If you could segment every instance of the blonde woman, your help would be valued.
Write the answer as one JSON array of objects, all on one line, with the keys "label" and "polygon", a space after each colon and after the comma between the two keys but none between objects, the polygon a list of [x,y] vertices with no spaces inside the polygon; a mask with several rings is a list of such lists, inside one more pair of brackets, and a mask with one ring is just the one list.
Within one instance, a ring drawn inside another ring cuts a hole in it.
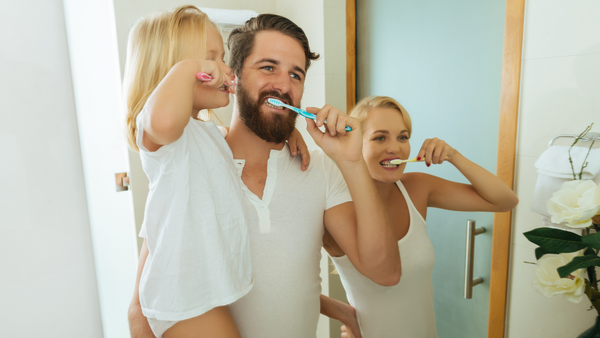
[{"label": "blonde woman", "polygon": [[[377,285],[357,271],[331,236],[326,233],[324,237],[324,246],[334,262],[352,307],[321,295],[321,312],[330,317],[340,319],[344,322],[342,337],[388,338],[393,337],[408,337],[433,338],[437,336],[433,303],[432,272],[435,258],[434,249],[425,229],[428,207],[459,211],[477,211],[500,212],[511,210],[519,201],[512,190],[497,177],[466,158],[458,151],[438,138],[426,139],[416,156],[418,160],[424,159],[427,166],[448,162],[456,167],[471,184],[464,184],[445,180],[436,176],[416,172],[403,174],[406,164],[395,165],[389,162],[395,159],[408,159],[410,152],[411,120],[405,109],[393,98],[382,96],[372,96],[361,100],[350,114],[361,122],[363,130],[363,154],[371,176],[394,223],[395,236],[399,246],[402,272],[400,281],[397,285],[389,287]],[[358,323],[352,320],[355,313]]]},{"label": "blonde woman", "polygon": [[[131,327],[132,336],[238,338],[240,334],[226,305],[230,304],[245,295],[253,286],[248,231],[242,207],[241,181],[225,138],[227,130],[199,119],[200,111],[226,106],[233,91],[233,75],[224,61],[224,50],[221,34],[205,14],[193,6],[183,6],[173,10],[149,16],[138,22],[130,32],[124,85],[127,102],[127,135],[130,146],[140,152],[143,168],[150,181],[150,189],[140,236],[145,238],[138,271],[139,294],[135,293],[130,310],[130,316],[136,313],[133,308],[140,307],[150,327]],[[197,77],[201,72],[208,76],[202,82]],[[301,148],[301,153],[307,154],[306,148]]]}]

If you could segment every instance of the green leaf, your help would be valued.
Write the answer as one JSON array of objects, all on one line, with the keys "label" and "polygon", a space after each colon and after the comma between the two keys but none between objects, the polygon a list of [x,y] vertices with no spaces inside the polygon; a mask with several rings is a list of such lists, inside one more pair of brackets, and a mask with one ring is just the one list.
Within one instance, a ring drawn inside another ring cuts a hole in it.
[{"label": "green leaf", "polygon": [[581,236],[567,231],[550,228],[538,228],[523,234],[530,241],[538,245],[547,252],[560,253],[565,253],[574,252],[586,247],[586,245],[581,242]]},{"label": "green leaf", "polygon": [[564,266],[558,268],[557,271],[560,277],[564,278],[574,271],[580,269],[586,268],[590,266],[600,266],[600,258],[596,255],[586,255],[584,256],[577,256],[570,262]]},{"label": "green leaf", "polygon": [[582,237],[582,243],[586,245],[595,249],[600,249],[600,232],[592,234],[590,234],[586,235]]},{"label": "green leaf", "polygon": [[557,254],[557,252],[554,252],[546,250],[541,247],[539,247],[535,249],[535,251],[536,259],[538,260],[543,256],[546,254]]}]

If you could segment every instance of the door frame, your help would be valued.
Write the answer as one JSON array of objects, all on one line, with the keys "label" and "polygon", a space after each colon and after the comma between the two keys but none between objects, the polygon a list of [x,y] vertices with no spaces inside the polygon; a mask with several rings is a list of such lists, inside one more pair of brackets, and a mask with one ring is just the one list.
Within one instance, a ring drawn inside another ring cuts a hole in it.
[{"label": "door frame", "polygon": [[[497,176],[513,189],[515,168],[521,65],[525,2],[526,0],[506,0],[506,7],[503,54],[502,70],[497,163]],[[510,247],[512,224],[512,211],[494,214],[492,248],[488,326],[488,338],[503,338],[505,334]],[[347,107],[348,113],[356,103],[356,0],[346,0],[346,75],[347,83],[346,87]]]}]

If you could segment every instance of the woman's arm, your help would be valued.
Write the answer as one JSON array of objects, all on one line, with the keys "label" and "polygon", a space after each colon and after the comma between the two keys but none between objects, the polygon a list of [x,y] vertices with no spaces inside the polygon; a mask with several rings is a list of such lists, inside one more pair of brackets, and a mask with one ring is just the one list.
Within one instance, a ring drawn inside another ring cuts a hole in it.
[{"label": "woman's arm", "polygon": [[320,313],[330,318],[336,319],[344,324],[346,328],[350,330],[354,338],[362,338],[359,326],[356,317],[356,312],[354,308],[348,304],[342,302],[332,298],[326,296],[321,294],[320,297]]},{"label": "woman's arm", "polygon": [[[425,141],[419,153],[418,157],[424,157],[427,165],[443,163],[445,160],[451,163],[468,179],[471,184],[463,184],[449,181],[433,176],[424,174],[420,176],[416,173],[407,174],[407,178],[411,177],[418,178],[414,181],[420,181],[420,187],[429,189],[427,206],[459,211],[481,211],[502,212],[510,210],[517,205],[518,199],[515,193],[499,178],[483,168],[469,160],[457,151],[441,140],[434,138]],[[410,185],[415,183],[407,183]]]}]

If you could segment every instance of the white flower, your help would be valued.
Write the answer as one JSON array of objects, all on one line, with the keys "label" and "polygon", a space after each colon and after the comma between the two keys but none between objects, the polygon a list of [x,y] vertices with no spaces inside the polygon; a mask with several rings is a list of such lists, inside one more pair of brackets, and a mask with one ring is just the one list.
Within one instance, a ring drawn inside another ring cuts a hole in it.
[{"label": "white flower", "polygon": [[567,226],[574,228],[583,228],[592,225],[591,218],[600,213],[600,189],[592,180],[586,180],[580,181],[577,180],[564,182],[560,190],[554,193],[552,198],[547,203],[547,209],[551,216],[551,221],[557,224],[565,222]]},{"label": "white flower", "polygon": [[576,270],[568,276],[564,278],[560,278],[556,269],[565,265],[578,255],[578,251],[573,253],[553,254],[547,254],[540,258],[537,263],[537,267],[535,271],[536,277],[532,283],[533,288],[541,294],[549,298],[556,294],[561,294],[570,301],[576,303],[580,302],[584,293],[584,280],[582,279],[583,269]]}]

